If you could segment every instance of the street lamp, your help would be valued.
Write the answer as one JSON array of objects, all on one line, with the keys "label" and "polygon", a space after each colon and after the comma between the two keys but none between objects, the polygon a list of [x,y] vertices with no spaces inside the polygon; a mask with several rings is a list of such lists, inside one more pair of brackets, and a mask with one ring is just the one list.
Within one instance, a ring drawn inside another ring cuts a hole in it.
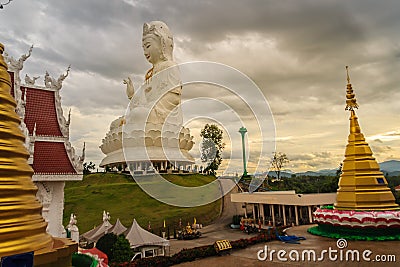
[{"label": "street lamp", "polygon": [[241,133],[242,139],[242,143],[243,159],[243,167],[244,169],[243,176],[247,176],[246,161],[245,145],[245,141],[244,139],[246,132],[247,134],[247,129],[245,127],[241,127],[239,130],[240,135]]}]

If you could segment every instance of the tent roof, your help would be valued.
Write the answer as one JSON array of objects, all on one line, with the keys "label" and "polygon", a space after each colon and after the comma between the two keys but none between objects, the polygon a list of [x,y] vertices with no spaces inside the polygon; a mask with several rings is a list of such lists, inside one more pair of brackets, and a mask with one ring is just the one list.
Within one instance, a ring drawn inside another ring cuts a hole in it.
[{"label": "tent roof", "polygon": [[120,222],[119,218],[118,218],[115,224],[110,228],[108,232],[110,233],[114,233],[115,235],[119,235],[125,232],[128,229]]},{"label": "tent roof", "polygon": [[131,245],[131,248],[135,248],[143,246],[149,246],[153,245],[160,246],[169,246],[169,241],[165,239],[151,233],[147,231],[140,227],[135,218],[129,231],[126,235],[126,237],[129,241]]},{"label": "tent roof", "polygon": [[85,239],[91,242],[96,242],[103,236],[107,233],[109,233],[109,229],[112,228],[113,225],[108,221],[103,221],[103,223],[97,227],[81,235],[85,238]]}]

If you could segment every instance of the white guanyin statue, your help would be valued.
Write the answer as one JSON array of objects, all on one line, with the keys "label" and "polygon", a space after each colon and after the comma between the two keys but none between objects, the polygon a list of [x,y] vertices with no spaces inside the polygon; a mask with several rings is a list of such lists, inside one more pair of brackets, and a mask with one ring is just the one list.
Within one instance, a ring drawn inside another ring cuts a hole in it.
[{"label": "white guanyin statue", "polygon": [[131,100],[130,107],[130,112],[127,117],[125,126],[127,131],[144,130],[147,132],[156,130],[166,132],[179,133],[182,125],[182,114],[180,106],[182,89],[179,70],[174,61],[172,53],[173,49],[173,38],[168,27],[165,23],[158,21],[148,23],[144,24],[143,31],[143,48],[146,59],[152,64],[152,68],[146,72],[145,81],[136,96],[134,92],[133,84],[130,78],[124,81],[127,85],[127,96]]},{"label": "white guanyin statue", "polygon": [[123,129],[125,153],[127,147],[134,148],[136,158],[127,158],[126,161],[135,161],[146,160],[145,155],[139,155],[138,147],[146,148],[150,161],[184,161],[188,163],[193,162],[193,158],[187,153],[193,146],[193,139],[188,128],[182,127],[181,94],[182,89],[179,69],[173,58],[173,37],[167,25],[159,20],[148,23],[144,23],[142,43],[145,58],[152,64],[152,68],[146,72],[144,84],[138,90],[134,90],[133,81],[129,78],[125,79],[126,89],[126,94],[131,101],[126,116],[113,121],[100,149],[107,155],[99,166],[106,166],[121,160],[116,151],[123,148],[119,141]]}]

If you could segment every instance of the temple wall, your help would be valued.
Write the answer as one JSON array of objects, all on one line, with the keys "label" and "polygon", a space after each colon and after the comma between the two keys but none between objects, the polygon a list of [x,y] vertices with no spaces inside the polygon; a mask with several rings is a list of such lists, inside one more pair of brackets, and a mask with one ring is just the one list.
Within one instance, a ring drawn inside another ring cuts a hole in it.
[{"label": "temple wall", "polygon": [[34,182],[38,188],[37,197],[43,206],[42,215],[46,222],[48,222],[47,232],[56,237],[65,237],[66,233],[62,223],[63,223],[64,197],[64,191],[65,181],[58,181],[56,182]]}]

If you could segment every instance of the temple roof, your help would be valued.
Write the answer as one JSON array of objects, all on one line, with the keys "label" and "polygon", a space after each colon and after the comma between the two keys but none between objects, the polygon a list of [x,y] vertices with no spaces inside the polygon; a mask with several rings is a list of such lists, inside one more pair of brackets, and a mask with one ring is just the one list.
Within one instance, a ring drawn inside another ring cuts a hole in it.
[{"label": "temple roof", "polygon": [[33,166],[35,173],[53,173],[64,174],[66,173],[71,174],[75,174],[77,173],[67,155],[65,147],[63,142],[56,142],[36,141],[35,146]]},{"label": "temple roof", "polygon": [[[34,170],[34,181],[43,179],[35,175],[49,174],[51,175],[68,174],[67,180],[77,180],[73,177],[69,177],[72,174],[76,176],[82,171],[80,169],[83,158],[78,158],[75,153],[69,141],[69,121],[67,122],[63,115],[60,101],[59,90],[33,85],[20,84],[19,71],[8,70],[12,82],[11,93],[18,103],[23,103],[24,111],[24,121],[27,132],[24,134],[29,135],[30,148],[29,148],[32,160],[30,163]],[[15,90],[21,90],[20,94]]]},{"label": "temple roof", "polygon": [[58,121],[57,116],[55,105],[55,92],[47,90],[25,87],[21,87],[23,94],[27,93],[26,99],[27,99],[26,107],[25,111],[26,113],[24,121],[30,133],[33,133],[34,126],[36,122],[36,135],[53,136],[57,136],[62,137],[62,135]]}]

